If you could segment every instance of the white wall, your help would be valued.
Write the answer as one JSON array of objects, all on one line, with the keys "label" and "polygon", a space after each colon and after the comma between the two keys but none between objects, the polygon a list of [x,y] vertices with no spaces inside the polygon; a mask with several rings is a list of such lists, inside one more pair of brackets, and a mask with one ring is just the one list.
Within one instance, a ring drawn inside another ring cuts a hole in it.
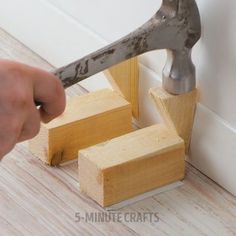
[{"label": "white wall", "polygon": [[199,86],[202,92],[202,96],[201,99],[202,103],[215,112],[227,122],[232,125],[232,128],[236,129],[236,106],[234,105],[236,101],[236,32],[235,28],[236,18],[235,12],[236,8],[236,1],[232,0],[227,0],[227,5],[224,1],[216,0],[198,0],[203,22],[203,37],[195,54],[195,59],[198,70],[198,78]]},{"label": "white wall", "polygon": [[[192,151],[189,160],[198,168],[230,191],[236,194],[236,180],[235,176],[236,170],[236,108],[234,104],[236,100],[236,81],[235,77],[236,67],[236,40],[235,25],[236,17],[234,13],[236,9],[236,1],[228,0],[226,5],[222,0],[197,0],[202,16],[203,33],[202,38],[194,50],[194,61],[197,67],[198,86],[201,93],[201,104],[199,104],[193,134]],[[68,63],[120,37],[139,26],[151,17],[160,6],[160,0],[122,0],[116,1],[102,0],[98,1],[92,0],[83,1],[79,0],[10,0],[6,1],[0,0],[1,5],[0,12],[0,27],[5,29],[50,62],[57,67]],[[138,123],[143,126],[156,122],[158,117],[153,105],[148,97],[147,92],[150,87],[155,87],[160,83],[161,73],[165,59],[165,51],[160,52],[153,52],[140,57],[140,66],[141,74],[140,83],[141,89],[140,94],[141,118]],[[108,85],[100,73],[99,77],[95,76],[93,80],[83,82],[83,85],[91,90],[103,87]]]}]

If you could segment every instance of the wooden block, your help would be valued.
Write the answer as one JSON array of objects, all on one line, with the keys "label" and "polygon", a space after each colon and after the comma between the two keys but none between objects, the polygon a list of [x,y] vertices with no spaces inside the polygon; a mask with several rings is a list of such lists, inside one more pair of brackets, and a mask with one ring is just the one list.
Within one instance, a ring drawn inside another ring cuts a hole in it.
[{"label": "wooden block", "polygon": [[132,131],[132,113],[130,104],[116,92],[107,89],[80,96],[68,100],[66,109],[63,115],[48,124],[42,124],[40,132],[35,138],[29,141],[29,150],[47,164],[52,165],[57,165],[63,162],[75,159],[78,155],[78,150],[110,139],[127,133]]},{"label": "wooden block", "polygon": [[188,154],[189,150],[194,119],[196,107],[198,96],[197,90],[196,89],[189,93],[181,95],[172,95],[167,92],[161,88],[150,89],[150,93],[156,104],[159,112],[165,123],[169,127],[177,133],[180,137],[184,139],[185,143],[186,150],[186,154]]},{"label": "wooden block", "polygon": [[179,180],[184,179],[184,141],[172,131],[171,132],[165,125],[156,125],[130,133],[95,146],[79,151],[79,180],[81,190],[102,206],[104,207],[112,205],[137,195]]},{"label": "wooden block", "polygon": [[138,61],[137,57],[136,57],[121,63],[117,65],[110,68],[105,73],[114,90],[119,92],[123,95],[125,99],[131,103],[133,116],[138,119],[139,113],[139,72]]}]

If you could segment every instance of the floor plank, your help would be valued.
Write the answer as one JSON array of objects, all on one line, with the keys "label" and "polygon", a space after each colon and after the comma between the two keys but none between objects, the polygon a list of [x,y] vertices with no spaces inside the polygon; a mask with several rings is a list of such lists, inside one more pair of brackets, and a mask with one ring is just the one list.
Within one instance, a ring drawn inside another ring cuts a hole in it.
[{"label": "floor plank", "polygon": [[[82,194],[79,190],[78,182],[77,163],[73,162],[68,165],[57,168],[46,166],[28,152],[26,143],[21,143],[0,163],[0,235],[75,235],[172,235],[216,235],[225,236],[236,235],[236,198],[209,179],[187,163],[187,175],[182,187],[144,200],[126,207],[119,211],[123,219],[120,223],[114,221],[103,223],[92,221],[85,222],[82,218],[80,222],[76,222],[75,213],[84,216],[89,213],[106,213],[104,209]],[[0,29],[0,57],[19,61],[51,71],[53,67],[5,32]],[[124,220],[125,214],[146,213],[154,213],[158,218],[158,222],[148,220],[144,222],[133,222],[129,219]],[[86,92],[77,84],[71,89],[67,91],[68,96],[73,96]]]}]

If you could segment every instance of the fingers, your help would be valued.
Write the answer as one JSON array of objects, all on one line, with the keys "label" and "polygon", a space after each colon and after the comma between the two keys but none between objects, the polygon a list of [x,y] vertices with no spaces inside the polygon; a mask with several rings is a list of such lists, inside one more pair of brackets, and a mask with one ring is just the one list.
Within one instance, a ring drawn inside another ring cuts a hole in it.
[{"label": "fingers", "polygon": [[12,150],[15,144],[32,138],[39,132],[40,124],[40,114],[34,105],[34,102],[25,101],[21,98],[22,100],[20,101],[20,96],[17,96],[19,100],[11,99],[9,98],[4,105],[0,106],[0,159],[5,155]]},{"label": "fingers", "polygon": [[[38,133],[40,126],[40,121],[48,122],[58,116],[64,111],[65,105],[65,96],[64,89],[59,79],[52,74],[23,64],[13,62],[0,60],[0,159],[13,148],[16,143],[33,138]],[[35,106],[34,101],[39,101],[44,105],[38,110]]]},{"label": "fingers", "polygon": [[41,108],[40,107],[40,112],[42,121],[46,123],[50,121],[61,114],[64,111],[65,107],[65,93],[62,84],[58,78],[52,74],[37,69],[34,73],[34,96],[36,101],[40,101],[43,104]]},{"label": "fingers", "polygon": [[32,104],[31,108],[28,111],[28,117],[26,117],[23,125],[19,136],[17,142],[22,142],[31,139],[37,135],[40,129],[40,122],[41,118],[40,117],[40,113],[33,104]]},{"label": "fingers", "polygon": [[14,116],[10,115],[5,116],[1,116],[0,121],[0,142],[1,146],[0,151],[0,159],[9,152],[13,149],[15,144],[32,138],[38,134],[40,127],[40,115],[39,111],[35,108],[32,107],[32,111],[28,112],[29,116],[25,119],[20,119],[18,118],[16,113]]},{"label": "fingers", "polygon": [[18,118],[7,115],[2,115],[0,118],[0,142],[1,146],[0,151],[0,159],[5,155],[12,150],[14,146],[17,142],[18,138],[20,135],[22,129],[23,123],[17,119]]},{"label": "fingers", "polygon": [[11,80],[17,83],[23,80],[24,83],[28,83],[33,91],[33,99],[42,103],[43,104],[40,110],[41,117],[42,121],[46,123],[58,116],[64,111],[65,107],[65,92],[61,82],[57,77],[52,74],[37,68],[14,62],[5,60],[0,60],[0,78],[1,76],[1,65],[7,70],[9,78],[11,75]]}]

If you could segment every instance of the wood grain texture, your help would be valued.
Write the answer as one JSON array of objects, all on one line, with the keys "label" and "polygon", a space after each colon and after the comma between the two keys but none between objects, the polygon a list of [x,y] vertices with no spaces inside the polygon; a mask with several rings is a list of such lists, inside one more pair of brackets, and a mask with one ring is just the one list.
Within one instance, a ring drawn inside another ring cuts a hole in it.
[{"label": "wood grain texture", "polygon": [[116,92],[106,89],[105,89],[80,96],[74,97],[67,100],[67,105],[64,113],[59,117],[47,124],[41,124],[41,128],[39,133],[36,137],[29,141],[29,150],[40,159],[47,164],[55,166],[61,163],[75,159],[77,159],[79,150],[130,132],[132,131],[132,113],[130,104]]},{"label": "wood grain texture", "polygon": [[[28,151],[26,143],[18,145],[7,157],[0,162],[0,235],[7,236],[21,235],[28,236],[42,236],[101,235],[127,236],[134,235],[148,236],[146,235],[171,236],[219,236],[236,236],[236,198],[187,163],[186,175],[183,186],[179,188],[147,199],[125,208],[119,211],[123,216],[127,213],[147,212],[156,214],[159,218],[159,222],[154,223],[149,221],[143,222],[116,222],[102,223],[81,221],[76,223],[75,213],[80,213],[83,217],[86,213],[97,212],[106,212],[94,202],[79,192],[78,185],[78,166],[77,162],[56,168],[47,167],[40,161],[33,157]],[[1,57],[31,63],[34,59],[35,65],[45,69],[52,67],[17,41],[0,29],[0,53]],[[84,91],[77,85],[66,93],[72,96],[80,94]]]},{"label": "wood grain texture", "polygon": [[184,139],[185,143],[186,150],[186,154],[188,154],[193,126],[194,119],[197,101],[197,96],[198,94],[196,89],[189,93],[181,95],[172,95],[167,92],[162,88],[150,88],[150,94],[154,101],[160,114],[164,121],[166,125],[170,127],[174,131],[182,138]]},{"label": "wood grain texture", "polygon": [[129,134],[125,135],[83,150],[79,151],[79,180],[81,190],[102,206],[105,207],[115,204],[137,195],[174,182],[184,178],[184,151],[185,149],[183,140],[172,131],[163,125],[156,125],[144,129],[138,130]]},{"label": "wood grain texture", "polygon": [[138,58],[136,57],[121,63],[106,70],[105,75],[106,75],[114,90],[115,90],[121,93],[125,98],[125,99],[131,103],[133,116],[136,118],[140,117],[139,116],[139,73]]}]

